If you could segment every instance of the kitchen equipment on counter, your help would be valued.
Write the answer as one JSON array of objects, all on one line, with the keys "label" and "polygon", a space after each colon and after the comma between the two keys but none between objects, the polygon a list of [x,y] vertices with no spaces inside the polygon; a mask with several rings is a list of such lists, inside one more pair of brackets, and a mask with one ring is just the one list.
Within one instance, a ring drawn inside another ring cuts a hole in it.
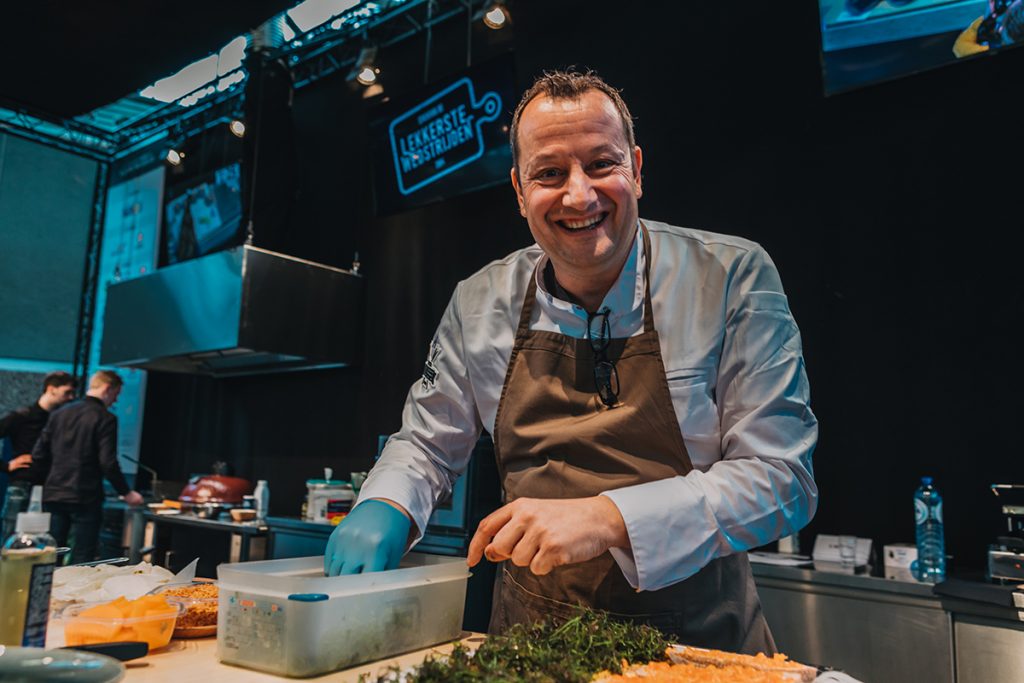
[{"label": "kitchen equipment on counter", "polygon": [[241,508],[231,508],[230,514],[233,521],[241,523],[251,521],[255,519],[257,515],[257,511],[253,509]]},{"label": "kitchen equipment on counter", "polygon": [[223,462],[215,462],[212,468],[214,473],[193,476],[179,494],[178,498],[183,504],[183,511],[188,511],[190,506],[208,503],[214,503],[224,505],[222,511],[234,506],[241,506],[244,496],[253,492],[253,485],[249,480],[238,477],[230,476],[227,464]]},{"label": "kitchen equipment on counter", "polygon": [[124,679],[126,670],[124,664],[112,657],[73,649],[51,649],[20,647],[0,647],[0,680],[21,683],[51,683],[55,681],[65,681],[69,683],[116,683]]},{"label": "kitchen equipment on counter", "polygon": [[1000,498],[1001,510],[1006,519],[1007,528],[1005,533],[997,537],[995,543],[990,545],[987,555],[987,576],[992,580],[1019,583],[1024,581],[1024,484],[993,484],[990,488],[994,496]]},{"label": "kitchen equipment on counter", "polygon": [[217,568],[219,583],[219,608],[217,650],[219,661],[286,676],[309,677],[456,639],[461,632],[468,574],[464,558],[408,553],[397,570],[332,577],[323,576],[323,556],[221,565]]},{"label": "kitchen equipment on counter", "polygon": [[304,517],[305,521],[331,523],[337,517],[342,517],[350,510],[355,499],[355,493],[353,487],[349,482],[332,479],[333,469],[328,467],[324,469],[324,479],[307,479],[307,497]]}]

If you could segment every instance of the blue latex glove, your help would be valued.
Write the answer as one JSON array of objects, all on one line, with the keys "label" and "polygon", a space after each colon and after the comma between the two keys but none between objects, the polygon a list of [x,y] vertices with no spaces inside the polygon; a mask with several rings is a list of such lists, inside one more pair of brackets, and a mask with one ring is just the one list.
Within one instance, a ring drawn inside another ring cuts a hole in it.
[{"label": "blue latex glove", "polygon": [[332,576],[396,569],[404,553],[411,523],[404,513],[385,502],[371,499],[358,505],[343,519],[332,533],[327,544],[324,561],[325,575]]}]

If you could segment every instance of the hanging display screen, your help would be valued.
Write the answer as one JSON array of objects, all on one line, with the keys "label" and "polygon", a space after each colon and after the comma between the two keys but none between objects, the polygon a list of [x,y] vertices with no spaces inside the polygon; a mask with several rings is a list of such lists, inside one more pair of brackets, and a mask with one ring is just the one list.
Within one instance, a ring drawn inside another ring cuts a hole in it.
[{"label": "hanging display screen", "polygon": [[240,163],[233,163],[200,176],[185,184],[168,187],[167,198],[164,208],[164,243],[165,253],[164,264],[173,264],[241,243],[241,223],[243,210],[241,194]]},{"label": "hanging display screen", "polygon": [[825,92],[831,94],[937,67],[941,65],[1007,48],[1024,42],[1024,0],[819,0]]},{"label": "hanging display screen", "polygon": [[469,70],[410,95],[395,98],[379,107],[372,117],[370,127],[373,140],[374,188],[377,214],[393,213],[508,181],[512,161],[508,141],[508,132],[516,89],[511,57],[505,57]]}]

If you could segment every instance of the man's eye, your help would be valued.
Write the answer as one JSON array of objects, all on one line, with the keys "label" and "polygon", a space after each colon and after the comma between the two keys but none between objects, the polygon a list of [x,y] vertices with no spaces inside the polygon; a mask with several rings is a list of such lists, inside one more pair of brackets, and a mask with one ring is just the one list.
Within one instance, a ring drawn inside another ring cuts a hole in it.
[{"label": "man's eye", "polygon": [[605,159],[595,161],[592,165],[592,167],[598,170],[608,169],[615,166],[616,164],[615,160]]},{"label": "man's eye", "polygon": [[561,170],[551,168],[549,169],[544,169],[537,173],[534,178],[539,181],[548,181],[555,180],[561,177]]}]

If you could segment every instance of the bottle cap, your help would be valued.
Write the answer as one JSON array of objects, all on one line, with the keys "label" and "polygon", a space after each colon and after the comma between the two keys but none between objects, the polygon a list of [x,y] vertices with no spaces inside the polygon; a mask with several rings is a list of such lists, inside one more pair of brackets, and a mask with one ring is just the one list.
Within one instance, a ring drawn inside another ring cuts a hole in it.
[{"label": "bottle cap", "polygon": [[921,479],[921,483],[926,486],[930,486],[932,484],[933,478],[930,476],[922,476]]},{"label": "bottle cap", "polygon": [[262,479],[257,481],[257,485],[267,485],[267,480]]},{"label": "bottle cap", "polygon": [[17,515],[16,528],[16,533],[23,533],[32,534],[45,533],[49,531],[51,514],[44,512],[24,512]]}]

